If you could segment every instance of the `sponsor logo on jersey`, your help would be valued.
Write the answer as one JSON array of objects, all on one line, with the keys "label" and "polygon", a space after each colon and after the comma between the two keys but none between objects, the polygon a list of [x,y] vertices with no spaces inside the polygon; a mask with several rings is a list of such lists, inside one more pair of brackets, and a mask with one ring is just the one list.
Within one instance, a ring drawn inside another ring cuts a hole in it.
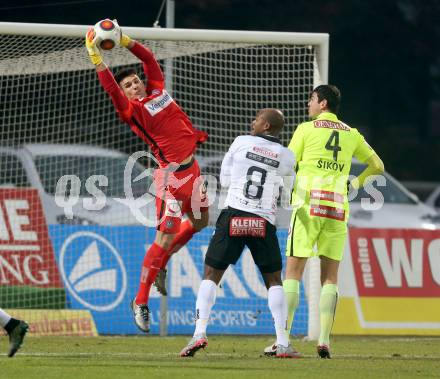
[{"label": "sponsor logo on jersey", "polygon": [[335,202],[342,203],[344,202],[344,198],[342,194],[337,193],[330,191],[318,190],[312,189],[310,192],[310,198],[320,200],[331,201]]},{"label": "sponsor logo on jersey", "polygon": [[319,205],[311,205],[310,208],[310,215],[315,216],[328,218],[340,221],[344,221],[345,219],[345,210],[343,209],[338,208],[329,206]]},{"label": "sponsor logo on jersey", "polygon": [[262,156],[261,155],[250,152],[247,152],[245,157],[251,160],[259,162],[273,167],[278,168],[280,163],[279,161]]},{"label": "sponsor logo on jersey", "polygon": [[267,157],[276,159],[279,158],[279,154],[265,148],[255,146],[251,149],[255,152],[259,154]]},{"label": "sponsor logo on jersey", "polygon": [[165,216],[168,217],[182,217],[181,206],[182,208],[182,201],[179,201],[175,199],[167,199],[166,202]]},{"label": "sponsor logo on jersey", "polygon": [[339,130],[350,131],[350,127],[347,125],[343,123],[339,122],[335,122],[327,120],[315,120],[313,123],[315,128],[325,128]]},{"label": "sponsor logo on jersey", "polygon": [[173,100],[169,94],[164,89],[163,94],[145,103],[144,106],[151,116],[154,116],[170,105],[173,101]]}]

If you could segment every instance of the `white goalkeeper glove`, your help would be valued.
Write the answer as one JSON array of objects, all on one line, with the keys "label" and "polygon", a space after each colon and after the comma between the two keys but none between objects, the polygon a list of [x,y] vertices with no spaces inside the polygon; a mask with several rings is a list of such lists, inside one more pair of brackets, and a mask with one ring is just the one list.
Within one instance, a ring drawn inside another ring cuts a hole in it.
[{"label": "white goalkeeper glove", "polygon": [[120,42],[119,41],[120,46],[127,48],[128,48],[130,43],[132,40],[130,37],[123,33],[116,19],[114,19],[113,22],[119,29],[121,33]]},{"label": "white goalkeeper glove", "polygon": [[92,63],[96,66],[102,63],[103,59],[100,51],[96,44],[97,41],[94,29],[90,28],[87,33],[86,35],[85,42],[86,48],[89,55],[89,57]]}]

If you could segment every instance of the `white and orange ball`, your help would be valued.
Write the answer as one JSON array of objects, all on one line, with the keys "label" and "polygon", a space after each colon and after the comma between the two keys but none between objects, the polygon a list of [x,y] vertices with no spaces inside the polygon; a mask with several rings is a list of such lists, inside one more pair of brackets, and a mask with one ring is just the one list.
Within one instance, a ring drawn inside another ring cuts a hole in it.
[{"label": "white and orange ball", "polygon": [[112,50],[115,46],[119,44],[121,35],[121,31],[119,25],[115,22],[109,19],[104,19],[95,24],[94,28],[95,34],[97,38],[97,45],[103,50]]}]

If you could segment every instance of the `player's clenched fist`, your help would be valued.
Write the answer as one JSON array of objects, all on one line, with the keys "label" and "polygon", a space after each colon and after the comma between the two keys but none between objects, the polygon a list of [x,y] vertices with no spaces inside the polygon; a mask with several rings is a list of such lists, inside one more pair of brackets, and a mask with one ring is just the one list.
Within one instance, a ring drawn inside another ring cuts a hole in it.
[{"label": "player's clenched fist", "polygon": [[98,65],[102,63],[103,61],[102,56],[99,49],[96,44],[97,40],[95,32],[93,28],[90,28],[87,32],[86,34],[85,43],[88,54],[91,61],[94,65]]}]

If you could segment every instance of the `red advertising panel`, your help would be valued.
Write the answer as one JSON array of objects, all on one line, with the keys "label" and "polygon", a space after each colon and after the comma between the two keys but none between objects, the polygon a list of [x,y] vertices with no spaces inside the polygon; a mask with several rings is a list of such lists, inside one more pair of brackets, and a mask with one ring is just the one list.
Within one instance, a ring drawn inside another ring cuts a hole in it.
[{"label": "red advertising panel", "polygon": [[47,288],[47,287],[58,288],[63,287],[55,260],[52,245],[48,235],[48,230],[37,189],[0,189],[0,286],[23,286]]},{"label": "red advertising panel", "polygon": [[365,229],[351,228],[349,232],[350,240],[350,248],[359,297],[440,297],[440,231],[404,229]]}]

